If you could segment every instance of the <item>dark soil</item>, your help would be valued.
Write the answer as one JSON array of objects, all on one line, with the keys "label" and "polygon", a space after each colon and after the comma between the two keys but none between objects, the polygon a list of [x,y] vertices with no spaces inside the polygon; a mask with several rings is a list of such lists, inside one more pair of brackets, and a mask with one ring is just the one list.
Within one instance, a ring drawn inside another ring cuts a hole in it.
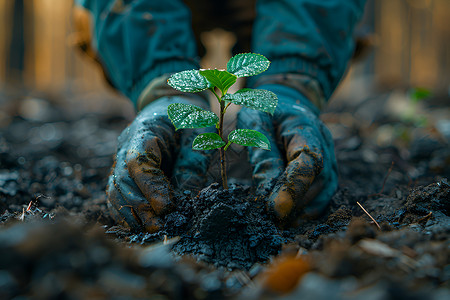
[{"label": "dark soil", "polygon": [[[321,299],[442,299],[450,297],[450,271],[449,246],[450,160],[449,141],[431,129],[407,142],[380,146],[373,141],[378,124],[398,124],[398,120],[380,116],[367,128],[357,123],[344,126],[338,121],[344,114],[337,108],[323,116],[334,133],[340,178],[340,186],[325,214],[316,220],[305,220],[296,228],[279,229],[266,212],[262,197],[256,198],[253,190],[245,185],[232,185],[228,191],[222,190],[218,184],[212,184],[197,194],[182,190],[175,200],[178,209],[166,216],[163,230],[155,234],[135,233],[116,225],[108,214],[106,207],[105,185],[113,160],[117,136],[130,120],[120,114],[73,115],[67,107],[45,99],[15,98],[10,95],[0,95],[0,105],[4,109],[0,140],[0,299],[19,297],[43,299],[121,299],[159,297],[163,299],[216,299],[234,297],[257,298],[273,298],[283,295],[288,298]],[[35,102],[41,103],[41,110],[32,113],[25,108]],[[361,208],[357,202],[377,221],[378,227]],[[13,99],[17,109],[9,108]]]},{"label": "dark soil", "polygon": [[229,190],[224,190],[216,183],[201,191],[194,199],[187,201],[192,219],[186,218],[190,224],[187,233],[182,235],[180,240],[174,247],[175,252],[179,254],[193,253],[202,260],[220,266],[225,266],[229,269],[240,268],[249,270],[254,263],[268,261],[271,256],[275,255],[280,251],[283,240],[277,228],[265,212],[265,207],[261,200],[253,197],[254,193],[248,193],[249,189],[230,185]]},{"label": "dark soil", "polygon": [[[194,196],[188,191],[176,197],[175,202],[177,210],[164,217],[164,227],[156,234],[142,233],[131,235],[126,235],[126,239],[130,239],[134,243],[149,244],[169,238],[179,237],[179,241],[172,248],[173,252],[179,255],[191,254],[197,260],[208,263],[217,267],[225,267],[229,270],[238,269],[249,270],[256,262],[265,262],[280,252],[282,244],[287,239],[282,236],[282,232],[275,224],[271,217],[266,213],[264,204],[261,198],[255,198],[255,192],[248,187],[230,184],[228,190],[224,190],[218,183],[213,183]],[[109,233],[115,233],[115,230],[124,230],[115,226]]]}]

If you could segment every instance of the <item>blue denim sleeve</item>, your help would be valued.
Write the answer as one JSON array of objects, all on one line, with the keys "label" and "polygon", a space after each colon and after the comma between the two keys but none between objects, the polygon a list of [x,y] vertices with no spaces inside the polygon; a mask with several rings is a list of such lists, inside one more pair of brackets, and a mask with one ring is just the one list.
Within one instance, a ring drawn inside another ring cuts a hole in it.
[{"label": "blue denim sleeve", "polygon": [[191,27],[191,13],[182,0],[159,1],[139,0],[77,0],[76,4],[84,7],[91,13],[92,21],[93,46],[99,55],[101,62],[114,86],[135,103],[143,90],[152,79],[167,73],[176,72],[188,69],[198,69],[197,51],[194,36]]},{"label": "blue denim sleeve", "polygon": [[354,48],[353,31],[355,26],[362,16],[366,0],[258,0],[256,10],[257,14],[254,26],[252,45],[253,51],[264,55],[272,61],[271,67],[263,75],[294,73],[307,75],[317,80],[320,84],[326,99],[330,97],[344,73]]}]

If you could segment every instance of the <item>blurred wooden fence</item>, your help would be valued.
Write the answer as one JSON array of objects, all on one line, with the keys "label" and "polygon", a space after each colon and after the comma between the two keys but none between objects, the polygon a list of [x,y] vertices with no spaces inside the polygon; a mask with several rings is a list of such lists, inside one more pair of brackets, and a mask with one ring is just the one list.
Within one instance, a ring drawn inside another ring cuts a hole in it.
[{"label": "blurred wooden fence", "polygon": [[9,55],[8,50],[8,42],[10,39],[11,32],[8,26],[11,22],[11,15],[7,13],[10,12],[13,2],[5,0],[0,0],[0,82],[5,81],[6,77],[6,65],[7,59]]},{"label": "blurred wooden fence", "polygon": [[[71,19],[71,10],[74,2],[70,0],[0,0],[0,82],[7,82],[22,80],[25,85],[38,90],[51,91],[60,91],[68,87],[83,90],[101,89],[105,87],[101,73],[95,64],[87,58],[82,56],[70,44],[70,35],[73,30]],[[22,70],[12,70],[7,65],[13,54],[11,49],[12,35],[12,18],[14,14],[14,1],[23,1],[23,13],[25,21],[23,25],[24,37],[24,62]],[[17,71],[22,71],[21,76],[17,76]]]},{"label": "blurred wooden fence", "polygon": [[450,0],[380,0],[375,2],[375,31],[377,35],[377,45],[375,55],[375,75],[380,84],[390,87],[395,86],[414,87],[421,86],[433,89],[437,93],[448,94],[450,86]]},{"label": "blurred wooden fence", "polygon": [[[372,9],[374,14],[376,39],[374,67],[375,78],[382,86],[394,87],[424,86],[447,94],[450,81],[450,0],[375,0]],[[73,4],[71,0],[0,0],[0,83],[13,80],[14,75],[8,64],[11,54],[12,28],[14,1],[22,1],[24,8],[24,55],[21,79],[29,87],[41,90],[60,90],[70,86],[85,90],[96,89],[104,87],[102,76],[93,63],[80,57],[67,41],[71,31],[71,8]]]}]

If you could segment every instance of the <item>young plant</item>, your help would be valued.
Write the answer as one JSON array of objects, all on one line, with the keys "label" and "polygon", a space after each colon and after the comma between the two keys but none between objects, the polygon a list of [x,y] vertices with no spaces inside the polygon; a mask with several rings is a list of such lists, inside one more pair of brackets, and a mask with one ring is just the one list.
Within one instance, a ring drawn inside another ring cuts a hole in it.
[{"label": "young plant", "polygon": [[266,90],[243,88],[232,94],[228,93],[229,88],[236,82],[237,78],[253,76],[264,72],[270,66],[270,61],[262,55],[251,53],[244,53],[233,56],[228,62],[226,70],[210,69],[188,70],[173,74],[168,80],[168,84],[179,91],[196,93],[208,89],[213,93],[220,105],[220,111],[219,116],[212,112],[204,110],[198,106],[178,103],[168,105],[168,116],[177,130],[183,128],[201,128],[213,126],[217,127],[217,133],[204,133],[199,135],[194,139],[192,147],[195,150],[206,150],[219,149],[221,166],[221,173],[223,188],[228,190],[226,170],[225,152],[232,142],[244,146],[258,147],[270,151],[270,143],[266,136],[257,131],[249,129],[238,129],[233,131],[225,138],[223,132],[223,121],[227,108],[232,104],[241,105],[249,108],[273,114],[277,105],[277,96],[272,92]]}]

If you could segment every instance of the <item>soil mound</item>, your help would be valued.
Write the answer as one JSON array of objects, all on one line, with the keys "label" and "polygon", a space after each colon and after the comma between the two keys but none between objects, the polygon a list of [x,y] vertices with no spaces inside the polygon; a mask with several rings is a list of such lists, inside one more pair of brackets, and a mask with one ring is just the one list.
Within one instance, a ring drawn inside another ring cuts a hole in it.
[{"label": "soil mound", "polygon": [[[281,248],[283,240],[281,235],[274,223],[265,212],[265,205],[260,198],[250,199],[251,195],[248,188],[230,184],[229,190],[223,190],[218,184],[214,183],[200,192],[196,197],[189,199],[185,205],[181,204],[182,210],[177,212],[177,219],[182,213],[187,231],[182,235],[180,240],[174,247],[174,251],[179,254],[192,254],[201,260],[220,266],[225,266],[231,269],[238,268],[249,269],[254,263],[267,261],[271,255],[277,254]],[[167,219],[172,220],[173,216],[169,215]],[[165,227],[170,231],[170,226]],[[172,225],[168,221],[167,225]]]}]

